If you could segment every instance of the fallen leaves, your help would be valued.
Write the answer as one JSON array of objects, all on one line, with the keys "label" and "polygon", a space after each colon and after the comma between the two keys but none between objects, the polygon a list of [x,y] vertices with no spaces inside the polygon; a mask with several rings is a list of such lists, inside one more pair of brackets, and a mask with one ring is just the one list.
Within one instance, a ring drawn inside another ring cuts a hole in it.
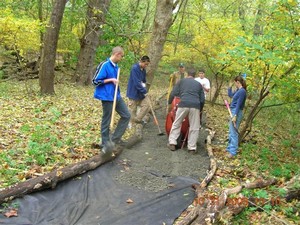
[{"label": "fallen leaves", "polygon": [[18,212],[17,209],[9,209],[9,211],[5,212],[4,215],[5,216],[8,218],[13,217],[17,217],[18,216]]},{"label": "fallen leaves", "polygon": [[132,199],[128,198],[126,201],[126,203],[130,204],[134,202]]}]

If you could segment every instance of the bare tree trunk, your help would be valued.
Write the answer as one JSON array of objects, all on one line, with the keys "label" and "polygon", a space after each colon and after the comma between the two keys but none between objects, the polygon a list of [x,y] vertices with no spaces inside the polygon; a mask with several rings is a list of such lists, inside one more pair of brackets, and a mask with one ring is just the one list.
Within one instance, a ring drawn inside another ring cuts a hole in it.
[{"label": "bare tree trunk", "polygon": [[59,34],[65,6],[67,0],[56,0],[55,4],[53,8],[49,24],[46,31],[44,41],[44,45],[42,53],[40,69],[39,74],[39,78],[40,90],[41,94],[54,94],[54,69],[56,56],[56,52]]},{"label": "bare tree trunk", "polygon": [[174,4],[172,0],[156,0],[156,11],[154,19],[153,29],[151,38],[149,43],[148,50],[148,56],[150,57],[151,63],[148,68],[147,71],[148,90],[154,78],[154,73],[157,68],[162,55],[163,50],[165,42],[167,37],[168,31],[171,26],[173,22],[172,18],[173,16],[173,10],[179,2],[177,0]]},{"label": "bare tree trunk", "polygon": [[219,76],[218,73],[215,75],[216,87],[215,86],[216,90],[211,101],[212,101],[212,104],[215,104],[217,99],[220,94],[221,90],[223,86],[224,81],[224,77],[223,75]]},{"label": "bare tree trunk", "polygon": [[87,17],[87,21],[85,29],[85,33],[81,40],[81,47],[75,72],[73,79],[73,81],[80,85],[87,85],[91,83],[92,75],[94,71],[94,65],[95,53],[97,48],[99,44],[99,37],[103,32],[101,26],[105,21],[105,16],[107,12],[111,2],[111,0],[89,0],[88,4]]}]

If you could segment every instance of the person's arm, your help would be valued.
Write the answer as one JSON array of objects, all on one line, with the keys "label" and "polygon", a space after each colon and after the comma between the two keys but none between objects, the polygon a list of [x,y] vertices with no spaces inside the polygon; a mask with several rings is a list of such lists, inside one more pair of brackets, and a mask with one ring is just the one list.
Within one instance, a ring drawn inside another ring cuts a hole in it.
[{"label": "person's arm", "polygon": [[204,107],[205,102],[205,98],[204,89],[202,88],[200,88],[200,93],[199,91],[200,99],[200,111],[202,111]]},{"label": "person's arm", "polygon": [[179,89],[180,84],[180,80],[174,87],[172,91],[171,92],[170,96],[169,97],[168,104],[171,104],[175,96],[179,96],[180,92],[180,87]]},{"label": "person's arm", "polygon": [[92,80],[94,81],[92,81],[95,86],[102,85],[107,83],[112,82],[115,84],[117,83],[117,79],[115,78],[108,78],[107,70],[106,69],[106,65],[104,65],[106,64],[102,65],[98,72],[98,73],[94,79]]},{"label": "person's arm", "polygon": [[141,93],[145,95],[147,92],[147,91],[146,87],[143,86],[143,82],[144,83],[141,77],[141,72],[139,68],[137,67],[133,67],[131,71],[131,75],[130,75],[132,78],[133,86]]},{"label": "person's arm", "polygon": [[204,91],[208,93],[210,89],[210,82],[206,77],[205,85],[203,86],[204,90]]},{"label": "person's arm", "polygon": [[242,90],[241,89],[238,93],[238,98],[235,109],[235,115],[233,115],[233,116],[237,115],[242,107],[242,106],[244,103],[246,99],[246,91]]},{"label": "person's arm", "polygon": [[233,97],[234,93],[232,90],[232,87],[229,87],[228,90],[228,95],[231,99]]}]

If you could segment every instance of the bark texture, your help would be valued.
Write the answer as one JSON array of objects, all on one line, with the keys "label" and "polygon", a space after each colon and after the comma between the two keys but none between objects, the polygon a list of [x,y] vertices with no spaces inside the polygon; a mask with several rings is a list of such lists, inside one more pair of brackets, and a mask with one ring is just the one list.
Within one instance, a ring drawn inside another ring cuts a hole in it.
[{"label": "bark texture", "polygon": [[91,84],[91,80],[94,72],[94,66],[95,56],[96,50],[99,44],[99,39],[103,33],[102,26],[105,22],[105,16],[110,6],[111,0],[89,0],[88,2],[87,19],[84,36],[81,38],[80,43],[81,46],[80,51],[78,58],[78,61],[73,79],[77,84],[82,85],[86,85]]},{"label": "bark texture", "polygon": [[168,31],[171,26],[173,22],[172,17],[173,19],[173,10],[176,6],[177,3],[175,3],[171,0],[156,0],[156,10],[151,38],[149,44],[148,51],[148,55],[151,59],[151,63],[147,69],[147,74],[148,90],[154,78],[154,73],[158,66],[160,59],[161,59],[164,46],[168,33]]},{"label": "bark texture", "polygon": [[39,75],[39,79],[40,89],[41,94],[54,94],[54,71],[56,55],[57,45],[59,36],[59,32],[61,25],[62,20],[65,7],[67,0],[56,0],[53,8],[50,20],[45,35],[43,45]]}]

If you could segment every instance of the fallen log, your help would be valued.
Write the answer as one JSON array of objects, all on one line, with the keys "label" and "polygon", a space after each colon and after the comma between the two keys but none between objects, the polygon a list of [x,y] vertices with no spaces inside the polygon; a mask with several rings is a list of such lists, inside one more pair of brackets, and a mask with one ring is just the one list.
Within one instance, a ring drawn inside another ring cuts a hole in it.
[{"label": "fallen log", "polygon": [[[58,183],[73,177],[77,175],[82,174],[90,170],[93,170],[107,162],[111,161],[121,154],[124,148],[116,146],[112,154],[103,154],[101,151],[100,154],[93,157],[89,159],[67,166],[63,168],[54,170],[47,174],[29,179],[23,182],[18,183],[4,189],[0,190],[0,204],[25,195],[50,188],[54,189]],[[141,136],[132,136],[128,141],[125,147],[129,148],[131,147],[141,140]]]},{"label": "fallen log", "polygon": [[244,188],[250,189],[257,188],[262,188],[274,184],[278,181],[275,179],[265,180],[259,179],[254,182],[248,183],[244,183],[236,187],[230,189],[226,189],[222,192],[220,196],[208,196],[206,188],[207,186],[212,179],[217,169],[217,165],[216,160],[213,154],[211,143],[215,133],[211,130],[208,130],[209,134],[207,137],[207,148],[208,154],[210,158],[210,170],[207,175],[199,185],[194,185],[195,190],[197,197],[195,200],[196,206],[180,221],[175,224],[180,225],[188,225],[211,224],[218,220],[223,220],[228,221],[232,216],[237,214],[241,212],[244,208],[249,206],[251,202],[255,201],[255,199],[247,198],[243,197],[235,198],[228,198],[228,195],[233,194],[238,194]]},{"label": "fallen log", "polygon": [[[209,183],[213,177],[217,169],[217,163],[215,158],[213,154],[211,143],[214,137],[215,132],[211,130],[207,129],[209,133],[209,134],[206,139],[207,143],[206,141],[207,150],[210,160],[210,169],[206,176],[203,180],[199,185],[193,185],[196,191],[197,198],[195,200],[196,202],[204,196],[206,191],[206,188]],[[201,207],[200,208],[198,204],[193,210],[189,212],[189,214],[176,224],[181,225],[188,225],[193,223],[196,219],[200,220],[205,221],[206,217],[205,208]]]}]

